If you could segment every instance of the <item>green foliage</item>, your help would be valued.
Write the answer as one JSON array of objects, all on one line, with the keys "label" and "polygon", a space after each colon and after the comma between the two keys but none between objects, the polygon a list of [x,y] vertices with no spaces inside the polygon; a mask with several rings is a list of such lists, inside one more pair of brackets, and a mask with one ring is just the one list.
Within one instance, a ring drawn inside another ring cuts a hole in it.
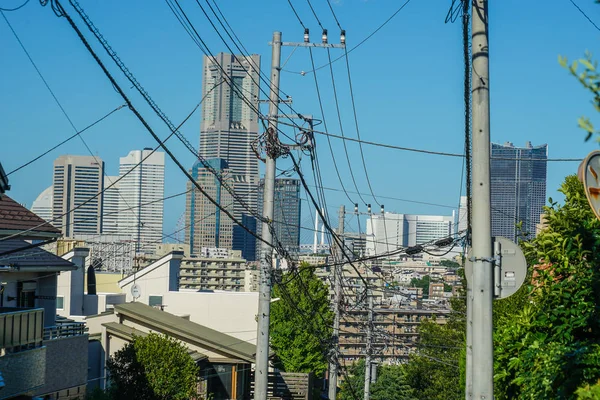
[{"label": "green foliage", "polygon": [[600,380],[594,385],[587,384],[576,391],[577,400],[591,400],[600,399]]},{"label": "green foliage", "polygon": [[448,268],[457,270],[462,267],[461,266],[458,262],[444,259],[440,261],[440,265]]},{"label": "green foliage", "polygon": [[464,319],[461,323],[458,318],[442,326],[434,321],[425,321],[421,323],[418,347],[418,353],[411,355],[408,363],[404,366],[407,382],[414,391],[415,398],[422,400],[458,400],[464,398],[464,361],[465,355],[464,350],[465,336]]},{"label": "green foliage", "polygon": [[281,299],[271,304],[271,324],[270,329],[271,345],[279,359],[283,370],[289,372],[313,372],[317,378],[323,377],[328,367],[327,356],[332,337],[333,315],[329,300],[329,289],[314,273],[313,269],[302,264],[297,272],[284,274],[281,279],[281,283],[275,285],[273,292],[274,297]]},{"label": "green foliage", "polygon": [[198,368],[188,353],[186,347],[174,338],[153,333],[143,337],[134,337],[132,341],[110,358],[107,363],[110,379],[110,387],[108,392],[111,399],[120,400],[137,398],[151,400],[182,400],[196,397]]},{"label": "green foliage", "polygon": [[429,275],[425,275],[422,279],[414,278],[412,278],[410,283],[410,287],[413,287],[422,288],[423,292],[423,295],[428,295],[429,293],[429,286],[431,282],[431,279]]},{"label": "green foliage", "polygon": [[552,202],[545,210],[548,227],[528,243],[523,244],[528,260],[533,260],[536,265],[532,266],[531,283],[508,309],[505,316],[498,318],[495,336],[496,346],[495,363],[497,399],[523,398],[530,399],[550,398],[573,399],[577,389],[587,383],[596,382],[600,375],[600,321],[598,313],[600,309],[600,271],[597,267],[600,263],[600,224],[589,207],[581,184],[575,176],[568,176],[560,189],[565,196],[565,202],[562,206]]},{"label": "green foliage", "polygon": [[[566,57],[559,57],[559,63],[571,73],[583,86],[585,88],[591,92],[593,96],[593,104],[597,112],[600,112],[600,75],[597,62],[593,60],[591,52],[586,52],[584,58],[574,61],[570,65]],[[578,121],[578,126],[587,132],[586,141],[590,139],[594,133],[600,134],[600,131],[596,131],[591,121],[586,117],[580,117]],[[580,72],[580,66],[583,67]],[[599,137],[596,141],[600,141]]]},{"label": "green foliage", "polygon": [[[403,366],[394,365],[378,366],[377,378],[376,382],[372,383],[370,389],[370,396],[371,400],[418,400],[414,395],[414,391],[407,382]],[[364,388],[364,381],[365,363],[363,359],[350,366],[348,372],[344,378],[339,392],[337,396],[338,400],[353,400],[363,398]]]}]

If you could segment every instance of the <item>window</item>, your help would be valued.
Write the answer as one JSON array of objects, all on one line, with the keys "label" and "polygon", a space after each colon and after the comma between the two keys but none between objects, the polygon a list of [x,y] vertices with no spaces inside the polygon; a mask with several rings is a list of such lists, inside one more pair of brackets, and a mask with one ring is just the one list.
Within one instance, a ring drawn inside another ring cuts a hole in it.
[{"label": "window", "polygon": [[56,308],[60,310],[63,310],[64,308],[64,296],[57,296],[56,299]]},{"label": "window", "polygon": [[150,295],[149,298],[149,306],[154,307],[158,306],[162,306],[162,296],[156,296]]}]

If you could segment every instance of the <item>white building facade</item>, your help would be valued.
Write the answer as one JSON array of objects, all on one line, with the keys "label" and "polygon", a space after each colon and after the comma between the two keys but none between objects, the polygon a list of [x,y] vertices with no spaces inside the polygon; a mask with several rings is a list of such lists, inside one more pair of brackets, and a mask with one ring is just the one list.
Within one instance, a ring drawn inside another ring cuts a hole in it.
[{"label": "white building facade", "polygon": [[455,233],[455,218],[454,211],[451,216],[399,214],[386,212],[385,214],[372,215],[367,221],[366,249],[368,256],[381,254],[411,246],[419,245],[447,237]]},{"label": "white building facade", "polygon": [[40,193],[40,194],[32,204],[31,211],[37,215],[44,220],[48,222],[52,220],[52,210],[53,194],[53,190],[52,186],[50,186]]},{"label": "white building facade", "polygon": [[162,238],[164,202],[164,173],[165,163],[164,152],[154,152],[149,148],[142,150],[133,150],[126,156],[120,158],[120,166],[119,171],[121,178],[118,189],[119,199],[118,228],[119,234],[130,235],[135,243],[137,252],[151,252],[155,249],[153,244],[161,242]]},{"label": "white building facade", "polygon": [[104,163],[99,157],[89,156],[62,155],[54,161],[53,180],[52,225],[60,229],[64,237],[73,237],[80,234],[97,234],[102,232],[102,216],[103,198],[102,193],[104,182]]}]

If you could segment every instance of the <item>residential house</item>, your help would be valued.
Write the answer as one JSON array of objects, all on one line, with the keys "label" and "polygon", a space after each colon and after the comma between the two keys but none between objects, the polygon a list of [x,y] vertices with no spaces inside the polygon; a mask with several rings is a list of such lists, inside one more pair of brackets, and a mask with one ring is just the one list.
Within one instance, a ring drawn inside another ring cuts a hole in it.
[{"label": "residential house", "polygon": [[110,378],[106,369],[106,360],[132,340],[133,336],[144,336],[151,332],[168,335],[182,342],[188,349],[189,353],[200,368],[200,392],[206,399],[209,392],[212,399],[249,399],[250,393],[251,365],[255,360],[256,345],[172,314],[139,302],[114,305],[114,310],[87,318],[90,335],[99,342],[90,352],[90,381],[98,382],[102,388]]},{"label": "residential house", "polygon": [[[84,324],[57,317],[57,279],[59,273],[66,271],[76,271],[78,267],[73,263],[40,248],[39,245],[57,239],[61,235],[60,231],[7,196],[1,194],[0,199],[0,372],[3,384],[0,390],[0,400],[23,396],[37,396],[49,399],[73,399],[84,398],[87,379],[88,356],[87,351],[88,340]],[[8,188],[4,181],[1,192]]]}]

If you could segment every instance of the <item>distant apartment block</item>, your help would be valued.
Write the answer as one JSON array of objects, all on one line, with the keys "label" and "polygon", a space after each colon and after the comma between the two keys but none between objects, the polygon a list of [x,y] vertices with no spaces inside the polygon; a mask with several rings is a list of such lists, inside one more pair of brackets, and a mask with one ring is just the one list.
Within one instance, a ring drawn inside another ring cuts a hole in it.
[{"label": "distant apartment block", "polygon": [[[190,255],[199,255],[203,248],[221,248],[232,249],[233,221],[221,209],[214,204],[189,181],[186,202],[186,219],[185,241],[190,247]],[[194,180],[202,187],[204,191],[222,207],[232,212],[234,202],[232,196],[214,174],[199,161],[191,168],[191,174]],[[215,158],[207,160],[208,164],[218,173],[222,176],[226,185],[231,185],[233,181],[230,176],[228,163],[224,159]]]},{"label": "distant apartment block", "polygon": [[182,289],[207,290],[220,290],[242,292],[245,286],[245,278],[246,260],[242,258],[239,251],[234,251],[231,257],[225,258],[191,257],[186,257],[181,260],[179,287]]},{"label": "distant apartment block", "polygon": [[97,157],[85,156],[64,155],[59,157],[54,161],[53,174],[53,181],[52,224],[59,229],[65,237],[73,237],[80,234],[98,234],[102,232],[102,217],[103,199],[102,192],[103,188],[104,162]]},{"label": "distant apartment block", "polygon": [[150,147],[143,150],[133,150],[126,156],[120,158],[119,174],[121,178],[119,182],[118,193],[119,198],[118,233],[125,235],[130,235],[137,246],[135,251],[143,253],[150,252],[154,249],[154,244],[162,242],[164,201],[164,174],[165,162],[164,153],[153,151]]},{"label": "distant apartment block", "polygon": [[[373,341],[374,359],[385,364],[406,363],[411,353],[415,352],[419,335],[418,328],[421,322],[427,319],[435,319],[436,323],[442,324],[446,322],[449,311],[439,310],[412,309],[382,306],[376,306],[374,310],[374,325],[378,331],[385,334],[375,335]],[[367,310],[348,309],[344,314],[340,323],[340,336],[339,340],[340,350],[340,357],[346,362],[353,362],[365,357],[366,351],[366,340],[367,334],[365,328],[368,318]]]},{"label": "distant apartment block", "polygon": [[[515,147],[512,143],[508,142],[503,145],[492,143],[491,152],[491,195],[492,217],[492,235],[505,237],[516,242],[523,233],[529,238],[536,236],[536,226],[540,220],[546,200],[546,188],[548,148],[546,144],[533,147],[531,142],[527,142],[525,147]],[[516,227],[522,222],[522,231]]]}]

